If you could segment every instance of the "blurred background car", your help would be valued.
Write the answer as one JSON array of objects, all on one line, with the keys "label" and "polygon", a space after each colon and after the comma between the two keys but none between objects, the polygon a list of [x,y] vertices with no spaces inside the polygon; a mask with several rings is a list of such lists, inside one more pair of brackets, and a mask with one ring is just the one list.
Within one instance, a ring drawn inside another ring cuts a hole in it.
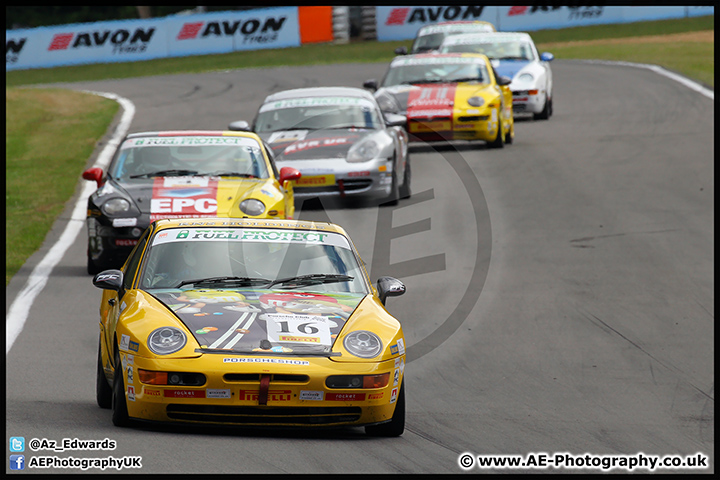
[{"label": "blurred background car", "polygon": [[106,171],[96,167],[86,170],[82,178],[97,182],[98,189],[88,198],[87,228],[88,232],[87,269],[89,274],[95,274],[104,269],[121,266],[145,229],[152,221],[163,218],[199,218],[213,216],[267,218],[294,218],[293,182],[300,178],[300,172],[290,167],[278,170],[261,139],[253,133],[212,131],[137,132],[128,135],[119,145]]},{"label": "blurred background car", "polygon": [[489,34],[477,33],[450,36],[444,39],[439,51],[445,53],[471,52],[484,54],[488,57],[498,73],[513,79],[509,87],[513,93],[513,112],[520,115],[531,114],[536,119],[549,119],[553,111],[553,82],[551,68],[549,64],[555,57],[549,52],[539,53],[530,35],[523,32],[498,32]]},{"label": "blurred background car", "polygon": [[[413,54],[418,53],[423,53],[436,50],[439,48],[445,38],[449,36],[465,33],[495,32],[496,30],[492,23],[484,21],[446,21],[423,26],[418,31],[412,45],[409,53]],[[398,47],[394,52],[399,55],[404,55],[408,53],[406,47]]]},{"label": "blurred background car", "polygon": [[299,199],[319,198],[378,200],[383,203],[396,204],[399,199],[410,196],[411,169],[408,151],[408,136],[404,129],[406,118],[395,114],[383,115],[372,94],[360,88],[344,87],[311,87],[277,92],[264,99],[252,124],[242,120],[230,123],[229,130],[250,130],[260,135],[272,149],[278,166],[292,166],[301,172],[302,177],[295,185],[295,197]]},{"label": "blurred background car", "polygon": [[478,54],[442,54],[430,53],[394,57],[381,83],[372,78],[364,82],[363,86],[374,91],[374,95],[383,112],[398,113],[407,117],[407,127],[411,141],[483,140],[491,148],[500,148],[514,141],[514,120],[512,108],[512,94],[508,86],[510,79],[497,74],[486,56]]}]

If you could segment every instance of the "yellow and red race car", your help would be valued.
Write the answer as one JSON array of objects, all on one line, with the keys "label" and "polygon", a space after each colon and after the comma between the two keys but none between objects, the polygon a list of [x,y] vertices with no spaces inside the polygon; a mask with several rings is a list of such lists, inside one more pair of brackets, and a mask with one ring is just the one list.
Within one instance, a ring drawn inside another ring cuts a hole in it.
[{"label": "yellow and red race car", "polygon": [[83,178],[97,182],[98,189],[88,198],[87,226],[88,230],[87,271],[93,275],[106,268],[117,268],[121,266],[145,229],[154,220],[164,218],[239,217],[270,218],[293,218],[294,212],[293,182],[302,176],[297,169],[289,167],[278,170],[269,147],[255,133],[223,131],[168,131],[129,134],[119,145],[106,171],[96,167],[83,172]]},{"label": "yellow and red race car", "polygon": [[467,53],[447,53],[443,54],[422,54],[399,56],[394,59],[380,84],[374,79],[367,80],[363,86],[372,90],[383,112],[405,115],[407,119],[407,129],[412,141],[483,140],[492,148],[500,148],[514,141],[514,124],[512,92],[508,86],[512,79],[498,75],[486,55]]},{"label": "yellow and red race car", "polygon": [[236,426],[307,427],[364,426],[367,434],[377,436],[397,436],[403,434],[405,418],[404,373],[406,348],[401,324],[383,307],[387,297],[404,294],[405,286],[393,277],[381,277],[373,288],[358,253],[343,228],[332,224],[290,220],[206,218],[157,220],[148,227],[121,270],[106,270],[94,276],[93,285],[103,289],[97,362],[96,394],[98,406],[112,409],[112,421],[117,426],[130,426],[138,420],[165,422],[220,424]]}]

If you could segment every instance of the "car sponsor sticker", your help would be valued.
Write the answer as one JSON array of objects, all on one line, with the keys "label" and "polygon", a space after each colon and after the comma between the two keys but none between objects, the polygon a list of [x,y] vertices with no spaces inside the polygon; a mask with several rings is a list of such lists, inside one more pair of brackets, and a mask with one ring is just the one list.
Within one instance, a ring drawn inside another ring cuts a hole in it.
[{"label": "car sponsor sticker", "polygon": [[127,383],[129,384],[133,384],[134,382],[134,380],[133,367],[129,365],[127,367]]},{"label": "car sponsor sticker", "polygon": [[137,224],[137,219],[136,217],[132,217],[130,218],[116,218],[112,220],[113,227],[125,227],[136,226]]},{"label": "car sponsor sticker", "polygon": [[273,132],[267,140],[269,144],[277,143],[290,142],[294,141],[303,140],[308,134],[309,130],[291,130],[289,131],[281,131]]},{"label": "car sponsor sticker", "polygon": [[366,393],[338,393],[330,392],[326,394],[326,401],[364,401],[366,397]]},{"label": "car sponsor sticker", "polygon": [[330,245],[351,250],[348,239],[341,234],[314,230],[292,230],[249,228],[201,228],[194,227],[183,229],[173,229],[169,235],[157,234],[153,239],[153,245],[175,242],[194,241],[217,241],[221,242],[236,241],[250,241],[268,243],[298,243]]},{"label": "car sponsor sticker", "polygon": [[135,387],[133,386],[128,386],[127,389],[127,397],[129,401],[135,401]]},{"label": "car sponsor sticker", "polygon": [[317,315],[269,314],[263,314],[259,318],[267,321],[267,339],[273,343],[304,343],[328,346],[332,345],[330,329],[330,322],[332,322],[336,327],[337,323],[325,317]]},{"label": "car sponsor sticker", "polygon": [[299,398],[301,400],[322,401],[324,398],[324,391],[311,391],[301,390]]},{"label": "car sponsor sticker", "polygon": [[[268,390],[268,401],[279,402],[289,402],[292,398],[292,390]],[[239,392],[238,400],[243,401],[259,401],[259,390],[244,390],[240,389]]]},{"label": "car sponsor sticker", "polygon": [[195,218],[216,216],[218,211],[217,195],[218,191],[218,180],[207,177],[159,177],[154,179],[150,210],[150,221],[166,218],[179,218],[190,217]]},{"label": "car sponsor sticker", "polygon": [[290,155],[299,152],[311,149],[325,147],[333,147],[339,145],[347,145],[352,143],[357,137],[357,135],[353,135],[346,137],[340,137],[318,138],[294,142],[283,150],[283,155]]},{"label": "car sponsor sticker", "polygon": [[176,398],[206,398],[205,390],[180,389],[178,390],[164,390],[163,392],[165,397]]},{"label": "car sponsor sticker", "polygon": [[143,392],[145,395],[157,397],[161,396],[160,390],[152,389],[143,387]]},{"label": "car sponsor sticker", "polygon": [[404,340],[401,338],[397,340],[397,343],[400,355],[404,355],[405,353],[405,351]]},{"label": "car sponsor sticker", "polygon": [[231,389],[212,389],[208,388],[206,391],[206,398],[220,398],[227,399],[231,398]]},{"label": "car sponsor sticker", "polygon": [[395,369],[397,370],[394,370],[393,381],[393,386],[397,386],[399,383],[400,374],[400,370],[399,369]]},{"label": "car sponsor sticker", "polygon": [[289,99],[266,103],[259,108],[259,113],[275,110],[282,109],[300,107],[325,106],[357,106],[369,108],[374,108],[373,103],[366,99],[355,97],[329,96],[331,97],[313,97]]},{"label": "car sponsor sticker", "polygon": [[123,334],[122,333],[121,338],[119,345],[119,349],[122,351],[128,351],[129,341],[130,343],[130,338],[127,334]]},{"label": "car sponsor sticker", "polygon": [[138,239],[116,239],[115,241],[115,245],[118,246],[134,246],[138,243]]},{"label": "car sponsor sticker", "polygon": [[140,351],[139,350],[139,343],[137,342],[130,341],[128,345],[129,350],[136,352]]},{"label": "car sponsor sticker", "polygon": [[144,137],[127,139],[123,142],[121,149],[141,147],[166,146],[202,146],[206,145],[210,146],[214,145],[223,146],[246,146],[260,149],[258,142],[254,138],[239,136],[219,136],[175,136],[153,137]]},{"label": "car sponsor sticker", "polygon": [[311,187],[324,186],[335,185],[336,182],[335,175],[331,174],[324,175],[304,176],[297,180],[296,181],[296,187]]},{"label": "car sponsor sticker", "polygon": [[378,393],[374,393],[368,394],[368,400],[378,400],[383,398],[384,396],[384,392],[380,392]]},{"label": "car sponsor sticker", "polygon": [[439,56],[429,55],[426,57],[396,57],[391,63],[391,67],[401,66],[422,65],[451,65],[484,64],[484,61],[482,57],[474,57],[470,56],[466,57],[460,56]]},{"label": "car sponsor sticker", "polygon": [[223,363],[252,363],[271,364],[286,365],[305,366],[309,365],[309,362],[304,360],[287,359],[267,358],[255,358],[233,357],[227,357],[223,359]]},{"label": "car sponsor sticker", "polygon": [[390,403],[395,403],[397,399],[398,389],[397,387],[392,389],[391,394]]},{"label": "car sponsor sticker", "polygon": [[413,121],[409,123],[409,128],[411,133],[427,133],[441,131],[448,131],[452,130],[452,125],[450,121],[443,121],[423,122]]}]

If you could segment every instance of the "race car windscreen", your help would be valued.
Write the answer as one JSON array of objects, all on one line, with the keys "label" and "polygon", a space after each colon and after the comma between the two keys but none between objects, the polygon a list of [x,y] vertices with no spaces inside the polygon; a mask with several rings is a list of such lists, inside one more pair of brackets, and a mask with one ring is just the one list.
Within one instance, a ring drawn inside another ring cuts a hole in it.
[{"label": "race car windscreen", "polygon": [[383,123],[378,110],[374,103],[364,98],[342,97],[315,97],[307,98],[291,99],[265,103],[259,110],[254,129],[257,133],[272,132],[286,130],[307,130],[355,128],[372,129],[382,128]]},{"label": "race car windscreen", "polygon": [[483,54],[492,59],[505,60],[534,60],[534,55],[533,50],[528,42],[514,41],[480,41],[453,39],[448,39],[440,48],[440,53],[476,53]]},{"label": "race car windscreen", "polygon": [[475,81],[486,84],[490,80],[485,63],[474,59],[466,59],[458,57],[451,59],[437,59],[427,58],[397,62],[393,62],[383,82],[382,87],[404,84],[441,83],[445,82],[451,83]]},{"label": "race car windscreen", "polygon": [[344,236],[330,232],[249,228],[204,228],[192,227],[163,230],[154,236],[144,262],[140,285],[141,289],[244,288],[301,291],[368,294],[368,290],[363,271],[348,241]]},{"label": "race car windscreen", "polygon": [[126,139],[121,146],[109,169],[109,175],[117,180],[125,181],[135,179],[145,179],[160,176],[217,176],[261,178],[269,178],[267,165],[258,142],[254,138],[225,136],[170,136],[166,137],[141,137]]}]

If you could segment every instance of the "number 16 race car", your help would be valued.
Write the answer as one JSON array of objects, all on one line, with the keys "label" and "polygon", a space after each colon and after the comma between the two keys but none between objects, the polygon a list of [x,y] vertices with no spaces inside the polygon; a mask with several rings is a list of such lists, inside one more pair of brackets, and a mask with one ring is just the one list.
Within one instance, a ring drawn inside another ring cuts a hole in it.
[{"label": "number 16 race car", "polygon": [[381,277],[373,288],[358,253],[343,228],[332,224],[290,220],[208,218],[204,219],[166,219],[153,222],[144,233],[121,270],[106,270],[94,276],[93,284],[102,289],[96,392],[98,406],[111,409],[115,426],[130,426],[137,420],[162,422],[214,424],[241,427],[325,427],[364,426],[366,433],[375,436],[401,436],[405,427],[405,342],[401,325],[385,308],[386,297],[404,294],[405,286],[393,277]]}]

